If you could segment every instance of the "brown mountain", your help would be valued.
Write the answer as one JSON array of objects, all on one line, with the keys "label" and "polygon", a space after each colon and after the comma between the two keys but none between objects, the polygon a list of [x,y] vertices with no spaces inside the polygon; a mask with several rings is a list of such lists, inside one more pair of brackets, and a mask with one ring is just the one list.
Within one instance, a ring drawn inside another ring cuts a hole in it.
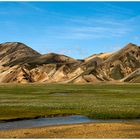
[{"label": "brown mountain", "polygon": [[21,83],[40,82],[53,83],[69,83],[69,82],[73,83],[104,82],[110,81],[113,82],[140,82],[140,47],[130,43],[120,50],[116,52],[110,53],[105,53],[95,54],[82,60],[77,60],[67,56],[59,54],[51,53],[42,55],[29,47],[22,43],[16,42],[6,43],[0,44],[0,83]]},{"label": "brown mountain", "polygon": [[96,69],[97,75],[101,75],[100,78],[104,80],[120,80],[127,76],[140,67],[140,47],[137,46],[131,43],[125,46],[125,47],[118,51],[114,53],[109,57]]},{"label": "brown mountain", "polygon": [[1,44],[0,45],[0,65],[4,65],[10,62],[11,64],[14,60],[15,61],[22,58],[27,57],[39,56],[42,54],[40,54],[34,50],[22,43],[16,42],[9,42]]}]

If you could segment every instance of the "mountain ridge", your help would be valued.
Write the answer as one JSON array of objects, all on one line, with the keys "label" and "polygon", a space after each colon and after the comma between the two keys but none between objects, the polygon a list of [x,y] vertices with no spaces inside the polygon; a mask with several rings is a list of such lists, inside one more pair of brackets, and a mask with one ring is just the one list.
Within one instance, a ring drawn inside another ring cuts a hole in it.
[{"label": "mountain ridge", "polygon": [[44,54],[43,55],[24,44],[19,42],[8,42],[0,44],[0,83],[31,83],[38,82],[43,83],[41,82],[52,83],[85,83],[108,82],[140,82],[140,69],[140,47],[132,43],[127,44],[127,45],[118,51],[114,52],[95,54],[81,60],[75,59],[65,55],[61,54],[52,53]]}]

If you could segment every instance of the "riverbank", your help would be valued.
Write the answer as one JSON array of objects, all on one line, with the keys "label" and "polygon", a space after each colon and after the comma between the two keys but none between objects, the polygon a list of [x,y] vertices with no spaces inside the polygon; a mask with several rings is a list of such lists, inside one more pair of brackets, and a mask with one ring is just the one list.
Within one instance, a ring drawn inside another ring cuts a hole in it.
[{"label": "riverbank", "polygon": [[133,119],[129,120],[123,119],[110,119],[106,120],[96,119],[91,119],[85,116],[77,115],[72,115],[70,116],[53,117],[42,118],[32,119],[22,120],[7,122],[0,122],[0,130],[8,130],[17,129],[30,128],[41,127],[61,125],[72,124],[90,123],[113,123],[117,122],[118,123],[123,123],[121,122],[125,123],[132,122],[130,123],[135,122],[133,123],[137,122],[140,123],[140,119]]},{"label": "riverbank", "polygon": [[130,122],[126,123],[93,123],[66,125],[54,126],[42,127],[26,129],[18,129],[12,130],[0,131],[0,138],[140,138],[140,122]]}]

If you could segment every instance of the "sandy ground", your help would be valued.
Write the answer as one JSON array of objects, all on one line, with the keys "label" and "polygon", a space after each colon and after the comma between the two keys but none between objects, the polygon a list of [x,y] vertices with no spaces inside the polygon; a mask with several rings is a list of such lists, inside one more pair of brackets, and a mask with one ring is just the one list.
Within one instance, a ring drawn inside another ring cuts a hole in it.
[{"label": "sandy ground", "polygon": [[131,123],[131,122],[127,123],[92,123],[80,124],[68,125],[56,126],[42,127],[38,128],[22,129],[14,130],[0,131],[0,138],[140,138],[140,122],[136,123],[136,122]]}]

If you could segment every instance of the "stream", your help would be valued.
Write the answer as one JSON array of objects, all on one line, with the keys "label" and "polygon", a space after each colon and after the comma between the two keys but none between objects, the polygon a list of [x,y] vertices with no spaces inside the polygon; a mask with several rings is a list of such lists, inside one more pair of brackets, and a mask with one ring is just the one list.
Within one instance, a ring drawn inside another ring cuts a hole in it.
[{"label": "stream", "polygon": [[[130,120],[122,120],[118,119],[112,120],[105,120],[95,119],[91,119],[85,116],[79,115],[72,115],[70,116],[54,117],[42,118],[34,119],[22,120],[7,122],[0,122],[0,130],[16,129],[23,128],[31,128],[36,127],[51,126],[56,125],[73,124],[85,123],[96,122],[127,122]],[[140,121],[140,119],[132,120],[130,121]]]}]

